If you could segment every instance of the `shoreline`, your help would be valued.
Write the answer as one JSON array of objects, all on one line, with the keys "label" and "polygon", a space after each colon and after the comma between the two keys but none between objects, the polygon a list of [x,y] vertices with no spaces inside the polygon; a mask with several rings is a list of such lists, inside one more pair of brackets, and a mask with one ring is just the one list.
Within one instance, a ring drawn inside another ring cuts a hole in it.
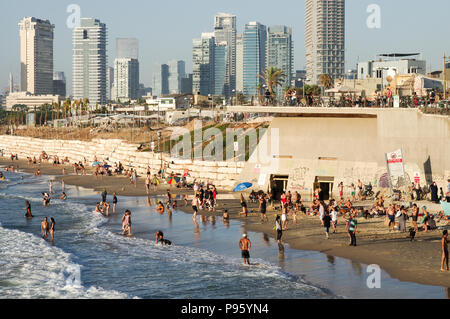
[{"label": "shoreline", "polygon": [[[362,263],[368,265],[377,264],[392,277],[401,281],[441,287],[450,287],[450,272],[440,272],[441,253],[440,240],[442,232],[437,230],[428,233],[420,232],[416,235],[416,242],[409,242],[408,233],[389,233],[387,227],[383,226],[384,218],[377,218],[366,220],[359,218],[357,238],[359,247],[349,247],[347,236],[341,218],[337,234],[330,234],[330,240],[325,240],[325,235],[317,217],[304,216],[299,214],[297,226],[290,221],[289,230],[283,232],[283,243],[288,245],[293,249],[308,251],[314,251]],[[73,169],[69,165],[53,167],[51,163],[44,163],[40,165],[28,165],[27,161],[23,160],[11,162],[10,159],[0,158],[0,165],[5,166],[14,165],[20,171],[33,174],[38,167],[44,176],[55,176],[55,182],[64,179],[66,185],[78,186],[100,192],[105,188],[110,196],[114,191],[119,196],[147,197],[143,178],[138,179],[137,188],[131,185],[128,178],[114,176],[95,179],[93,175],[72,175]],[[221,216],[225,208],[229,210],[231,219],[244,221],[243,226],[247,231],[264,233],[273,238],[277,237],[273,230],[275,215],[281,212],[268,209],[269,222],[261,224],[258,213],[250,213],[258,210],[256,205],[248,202],[249,212],[249,217],[245,218],[238,217],[238,213],[241,209],[239,200],[234,193],[219,191],[218,204],[218,211],[214,213],[200,210],[199,215],[213,216]],[[174,195],[192,195],[192,190],[182,190],[160,185],[157,192],[150,191],[149,197],[164,196],[169,188]],[[190,203],[184,208],[184,203],[176,208],[188,214],[192,214]],[[223,194],[234,197],[236,199],[220,199]],[[62,176],[63,166],[69,175]],[[407,229],[411,225],[408,221]]]}]

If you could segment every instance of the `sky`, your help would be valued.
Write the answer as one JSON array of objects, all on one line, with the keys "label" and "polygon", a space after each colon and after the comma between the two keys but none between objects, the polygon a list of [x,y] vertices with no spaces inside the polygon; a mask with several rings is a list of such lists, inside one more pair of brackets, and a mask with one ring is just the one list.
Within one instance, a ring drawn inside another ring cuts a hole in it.
[{"label": "sky", "polygon": [[[72,92],[71,84],[72,70],[72,31],[66,23],[70,14],[66,11],[70,4],[77,4],[81,9],[81,16],[87,18],[96,18],[107,24],[108,32],[108,65],[112,67],[115,56],[115,39],[119,37],[134,37],[139,40],[140,70],[141,83],[148,87],[152,85],[152,66],[156,63],[164,63],[172,59],[186,60],[187,71],[192,71],[192,39],[200,37],[201,32],[213,32],[214,15],[221,12],[237,14],[238,33],[242,33],[246,22],[257,21],[266,25],[286,25],[292,27],[293,31],[295,69],[304,69],[305,63],[304,34],[304,0],[164,0],[119,0],[16,0],[12,1],[0,0],[0,92],[9,85],[9,72],[13,74],[15,84],[20,83],[19,27],[18,22],[24,17],[32,16],[42,19],[48,19],[55,27],[54,52],[54,71],[64,71],[66,76],[68,93]],[[427,69],[437,70],[442,69],[442,58],[444,51],[450,56],[450,20],[448,16],[450,9],[450,0],[346,0],[346,69],[356,69],[356,62],[377,59],[377,54],[386,53],[421,53],[421,58],[427,60]],[[373,12],[367,12],[368,7],[373,4],[380,8],[380,20],[381,24],[379,28],[369,28],[366,21]]]}]

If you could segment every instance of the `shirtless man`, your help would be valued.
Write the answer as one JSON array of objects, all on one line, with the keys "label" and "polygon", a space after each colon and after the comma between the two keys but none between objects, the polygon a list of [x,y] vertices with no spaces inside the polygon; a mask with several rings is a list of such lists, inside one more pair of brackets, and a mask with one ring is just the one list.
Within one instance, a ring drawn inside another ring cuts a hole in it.
[{"label": "shirtless man", "polygon": [[44,217],[44,219],[42,223],[41,224],[41,230],[42,238],[44,239],[48,239],[49,228],[49,224],[47,220],[47,217]]},{"label": "shirtless man", "polygon": [[244,262],[244,266],[246,264],[250,265],[250,255],[251,243],[249,239],[247,238],[247,234],[243,234],[243,238],[239,241],[239,246],[241,250],[242,256]]}]

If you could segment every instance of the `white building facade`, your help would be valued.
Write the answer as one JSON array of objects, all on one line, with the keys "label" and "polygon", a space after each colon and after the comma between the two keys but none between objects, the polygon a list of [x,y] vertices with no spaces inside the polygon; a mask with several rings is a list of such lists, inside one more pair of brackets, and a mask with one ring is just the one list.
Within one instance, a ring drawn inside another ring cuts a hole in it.
[{"label": "white building facade", "polygon": [[307,84],[317,84],[320,76],[324,74],[328,74],[333,79],[343,78],[345,74],[345,0],[305,0],[305,38],[306,58]]},{"label": "white building facade", "polygon": [[28,92],[32,94],[52,94],[53,90],[53,52],[54,26],[47,20],[43,20],[32,17],[23,18],[19,23],[20,35],[20,49],[21,71],[21,91]]},{"label": "white building facade", "polygon": [[107,30],[105,24],[96,19],[88,18],[82,18],[79,27],[74,28],[73,33],[73,99],[83,99],[88,98],[91,104],[106,104],[107,100],[106,67],[107,69],[107,53],[106,49],[107,43]]},{"label": "white building facade", "polygon": [[138,98],[139,92],[139,63],[137,59],[125,58],[115,59],[114,68],[114,84],[113,88],[114,92],[114,96],[116,100],[120,99],[121,101],[126,100],[134,100]]}]

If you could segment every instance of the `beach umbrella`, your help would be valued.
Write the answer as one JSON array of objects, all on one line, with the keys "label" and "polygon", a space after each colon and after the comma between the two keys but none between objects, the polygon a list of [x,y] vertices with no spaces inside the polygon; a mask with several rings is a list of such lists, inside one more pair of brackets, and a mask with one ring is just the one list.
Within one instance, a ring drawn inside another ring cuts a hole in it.
[{"label": "beach umbrella", "polygon": [[178,183],[174,177],[170,177],[172,178],[169,178],[166,180],[168,185],[174,185]]},{"label": "beach umbrella", "polygon": [[239,192],[243,191],[252,187],[254,185],[251,183],[242,183],[238,185],[237,185],[233,191],[235,192]]},{"label": "beach umbrella", "polygon": [[92,166],[95,167],[102,164],[100,163],[102,162],[93,162]]},{"label": "beach umbrella", "polygon": [[102,167],[107,168],[111,168],[113,166],[109,165],[105,165]]}]

